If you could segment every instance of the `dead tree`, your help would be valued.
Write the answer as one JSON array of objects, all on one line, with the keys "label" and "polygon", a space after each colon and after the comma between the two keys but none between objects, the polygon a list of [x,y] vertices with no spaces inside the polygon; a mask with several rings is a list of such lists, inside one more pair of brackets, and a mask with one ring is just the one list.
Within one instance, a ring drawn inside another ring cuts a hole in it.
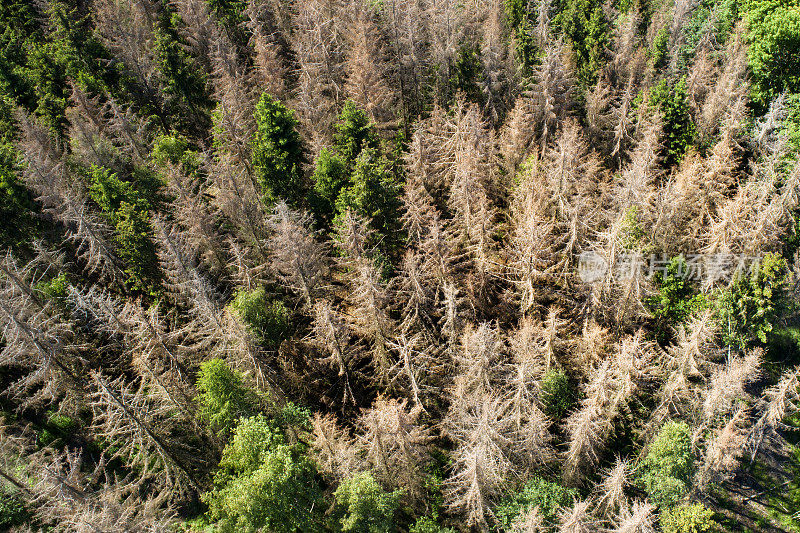
[{"label": "dead tree", "polygon": [[298,294],[309,309],[313,308],[315,298],[322,287],[328,274],[329,262],[326,247],[318,242],[310,229],[310,216],[295,212],[288,208],[282,201],[276,207],[274,213],[269,220],[272,234],[268,242],[271,265],[281,281]]},{"label": "dead tree", "polygon": [[333,415],[323,415],[316,413],[312,421],[313,440],[311,446],[311,451],[320,466],[321,471],[340,481],[350,476],[354,472],[364,467],[364,463],[355,441],[348,431],[340,426]]},{"label": "dead tree", "polygon": [[82,356],[71,324],[63,320],[50,301],[44,299],[35,291],[30,283],[30,276],[36,276],[35,269],[22,269],[7,255],[0,264],[0,314],[3,318],[2,336],[4,340],[0,355],[0,366],[20,369],[22,375],[8,386],[4,394],[19,401],[21,407],[54,403],[66,398],[67,403],[77,402],[77,408],[83,395],[79,377],[87,362]]},{"label": "dead tree", "polygon": [[352,333],[346,322],[333,308],[330,303],[325,300],[320,300],[315,304],[312,340],[326,356],[320,361],[332,368],[343,382],[343,405],[350,403],[356,404],[351,387],[350,382],[354,370],[354,366],[358,359],[363,356],[358,346],[352,342]]},{"label": "dead tree", "polygon": [[363,455],[378,479],[387,486],[405,488],[413,499],[424,497],[423,480],[423,468],[429,460],[428,444],[431,439],[431,431],[425,427],[420,419],[423,409],[418,405],[407,409],[407,400],[390,400],[382,397],[377,399],[370,409],[363,411],[358,421],[360,432],[358,439]]},{"label": "dead tree", "polygon": [[169,435],[170,424],[169,407],[156,402],[141,385],[132,387],[121,378],[110,380],[99,372],[92,372],[92,378],[94,391],[91,397],[94,416],[94,428],[98,435],[117,443],[120,447],[111,454],[111,458],[119,457],[132,467],[136,467],[141,478],[150,480],[166,491],[168,500],[179,499],[193,492],[198,494],[203,490],[192,467],[192,461],[197,459],[196,452]]}]

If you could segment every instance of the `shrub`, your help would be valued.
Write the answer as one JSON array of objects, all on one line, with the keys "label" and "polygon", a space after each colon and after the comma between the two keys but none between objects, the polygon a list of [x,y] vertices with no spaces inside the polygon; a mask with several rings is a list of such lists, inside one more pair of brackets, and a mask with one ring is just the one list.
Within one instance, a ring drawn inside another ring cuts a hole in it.
[{"label": "shrub", "polygon": [[663,533],[704,533],[715,531],[717,526],[716,522],[712,519],[714,512],[699,503],[680,505],[661,514],[660,521]]},{"label": "shrub", "polygon": [[656,339],[663,344],[670,340],[672,329],[686,320],[694,313],[708,306],[707,298],[693,286],[687,275],[687,264],[681,255],[671,259],[663,272],[654,273],[654,282],[659,286],[657,294],[648,300],[653,313]]},{"label": "shrub", "polygon": [[283,303],[278,300],[268,300],[263,286],[250,291],[242,289],[238,291],[230,306],[247,326],[249,332],[261,343],[271,348],[276,348],[289,333],[289,324],[288,311]]},{"label": "shrub", "polygon": [[387,533],[394,528],[394,514],[399,506],[399,500],[402,494],[401,490],[390,492],[384,491],[370,473],[359,473],[352,476],[341,483],[334,493],[335,502],[334,514],[343,532],[367,533]]},{"label": "shrub", "polygon": [[768,253],[748,275],[742,274],[737,276],[728,288],[721,292],[716,302],[716,318],[723,332],[723,339],[726,343],[742,348],[754,342],[767,343],[785,303],[785,287],[787,280],[787,264],[784,258],[777,254]]},{"label": "shrub", "polygon": [[651,445],[645,458],[642,463],[642,471],[640,475],[645,490],[650,496],[650,500],[655,504],[661,507],[670,507],[676,504],[688,491],[690,479],[694,471],[695,459],[691,450],[691,435],[689,426],[683,422],[669,421],[662,427]]},{"label": "shrub", "polygon": [[70,285],[65,273],[61,272],[55,277],[49,280],[39,282],[34,286],[35,290],[41,293],[47,298],[57,301],[62,301],[67,297],[69,286]]},{"label": "shrub", "polygon": [[262,406],[262,398],[252,389],[246,385],[241,374],[233,370],[222,359],[215,359],[201,363],[196,386],[199,392],[197,399],[200,406],[199,414],[202,419],[207,421],[214,430],[224,434],[231,432],[241,417],[250,417],[258,413]]},{"label": "shrub", "polygon": [[58,439],[65,439],[69,437],[75,432],[78,427],[77,421],[66,415],[49,410],[46,427],[42,431],[39,436],[38,442],[40,446],[46,446],[52,443]]},{"label": "shrub", "polygon": [[420,517],[409,529],[409,533],[456,533],[454,529],[441,526],[431,517],[426,516],[424,517]]},{"label": "shrub", "polygon": [[575,402],[575,393],[568,377],[561,369],[551,369],[544,376],[540,384],[540,400],[543,405],[545,414],[555,420],[560,420],[568,412]]},{"label": "shrub", "polygon": [[7,531],[16,526],[21,526],[31,519],[19,498],[0,489],[0,530]]},{"label": "shrub", "polygon": [[557,512],[562,507],[569,507],[577,496],[577,490],[566,488],[556,483],[535,476],[525,484],[520,491],[509,495],[497,506],[494,512],[503,528],[508,530],[514,521],[520,514],[538,506],[544,520],[547,524],[555,525]]}]

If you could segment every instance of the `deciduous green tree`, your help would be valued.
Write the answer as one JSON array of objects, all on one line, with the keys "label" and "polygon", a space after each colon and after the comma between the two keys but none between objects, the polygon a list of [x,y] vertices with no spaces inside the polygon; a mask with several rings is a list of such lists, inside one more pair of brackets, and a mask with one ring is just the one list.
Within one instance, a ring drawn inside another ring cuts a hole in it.
[{"label": "deciduous green tree", "polygon": [[691,430],[685,422],[669,421],[662,427],[652,443],[647,454],[642,463],[642,469],[640,477],[644,487],[653,503],[662,507],[672,507],[688,492],[690,485],[690,480],[695,468],[695,459],[691,447]]},{"label": "deciduous green tree", "polygon": [[246,325],[251,334],[261,343],[271,348],[277,348],[282,340],[288,333],[289,326],[288,311],[281,301],[267,298],[264,286],[253,290],[240,290],[230,305]]},{"label": "deciduous green tree", "polygon": [[750,0],[745,3],[745,20],[747,21],[749,46],[748,53],[749,63],[753,78],[752,87],[752,95],[754,100],[763,106],[768,105],[772,98],[785,91],[795,93],[800,92],[800,2],[796,0]]},{"label": "deciduous green tree", "polygon": [[577,494],[577,490],[566,488],[554,482],[546,480],[540,477],[534,477],[526,482],[519,492],[513,493],[504,499],[496,508],[495,513],[499,521],[505,529],[510,529],[513,522],[519,515],[537,506],[545,522],[551,526],[555,526],[557,513],[563,507],[570,507]]},{"label": "deciduous green tree", "polygon": [[217,522],[218,529],[223,532],[240,532],[273,531],[277,533],[290,533],[320,530],[321,493],[315,478],[315,470],[312,463],[302,454],[299,447],[285,444],[283,436],[265,416],[259,415],[241,421],[237,427],[231,443],[225,448],[219,470],[215,477],[215,489],[203,496],[209,507],[209,517]]},{"label": "deciduous green tree", "polygon": [[717,524],[713,519],[714,512],[699,503],[680,505],[661,514],[660,521],[663,533],[708,533],[717,530]]},{"label": "deciduous green tree", "polygon": [[399,500],[403,491],[386,492],[380,486],[370,473],[359,473],[343,481],[334,493],[336,503],[334,513],[342,532],[365,533],[388,533],[394,529],[394,515],[399,506]]}]

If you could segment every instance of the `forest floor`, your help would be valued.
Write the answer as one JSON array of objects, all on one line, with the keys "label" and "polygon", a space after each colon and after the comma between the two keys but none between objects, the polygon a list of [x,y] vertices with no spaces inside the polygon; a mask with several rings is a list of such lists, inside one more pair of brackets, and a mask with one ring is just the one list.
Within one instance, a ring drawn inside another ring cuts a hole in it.
[{"label": "forest floor", "polygon": [[[724,494],[720,494],[714,503],[715,509],[720,515],[720,523],[733,532],[800,533],[800,518],[792,511],[797,508],[797,499],[800,494],[797,490],[798,479],[796,475],[800,469],[798,450],[794,445],[775,442],[765,443],[756,461],[750,465],[745,457],[736,476],[724,484]],[[794,436],[793,440],[797,440],[799,436]]]}]

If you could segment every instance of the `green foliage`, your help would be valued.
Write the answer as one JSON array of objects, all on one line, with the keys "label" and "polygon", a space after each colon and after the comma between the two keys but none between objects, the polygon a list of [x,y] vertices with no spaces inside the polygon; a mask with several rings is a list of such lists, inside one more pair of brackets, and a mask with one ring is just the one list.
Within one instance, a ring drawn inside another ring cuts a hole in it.
[{"label": "green foliage", "polygon": [[178,134],[171,134],[158,136],[155,140],[151,156],[154,162],[162,166],[168,163],[175,165],[179,165],[188,176],[194,176],[199,172],[201,165],[200,157],[197,151],[191,149],[189,142],[186,138]]},{"label": "green foliage", "polygon": [[668,84],[667,80],[663,80],[650,90],[650,102],[658,107],[663,115],[663,143],[662,154],[664,158],[664,165],[669,167],[680,162],[688,147],[692,144],[695,133],[695,126],[691,117],[686,87],[685,77],[676,84]]},{"label": "green foliage", "polygon": [[44,280],[37,283],[34,287],[36,291],[41,293],[47,298],[57,301],[62,301],[68,296],[69,281],[68,281],[65,273],[62,272],[49,280]]},{"label": "green foliage", "polygon": [[146,167],[133,166],[131,170],[130,180],[121,179],[117,173],[112,173],[109,169],[93,165],[87,172],[89,183],[89,194],[110,222],[114,224],[118,221],[118,212],[125,203],[132,205],[144,213],[148,213],[160,207],[164,200],[161,190],[163,183],[158,176]]},{"label": "green foliage", "polygon": [[377,132],[374,125],[363,111],[352,102],[347,101],[335,126],[334,143],[333,149],[324,149],[317,158],[314,176],[314,188],[311,203],[319,222],[325,226],[333,218],[333,224],[339,224],[348,209],[368,219],[371,229],[376,232],[375,239],[369,246],[379,248],[380,254],[389,255],[400,242],[400,187],[396,181],[391,163],[380,153]]},{"label": "green foliage", "polygon": [[201,418],[209,423],[212,429],[223,434],[227,434],[231,432],[241,418],[251,417],[261,410],[263,402],[258,393],[246,385],[243,376],[231,368],[222,359],[214,359],[201,363],[196,385],[198,392],[199,414]]},{"label": "green foliage", "polygon": [[[152,294],[157,293],[161,278],[155,244],[152,239],[152,229],[149,218],[150,201],[134,187],[133,182],[124,181],[107,169],[93,165],[88,172],[90,197],[95,201],[108,221],[115,229],[116,252],[125,264],[124,270],[128,277],[127,282],[132,289]],[[158,185],[148,181],[152,176],[145,172],[143,182],[146,189],[155,189]],[[147,195],[152,197],[155,193],[151,190]]]},{"label": "green foliage", "polygon": [[280,533],[318,530],[320,522],[319,511],[322,506],[321,493],[315,478],[316,473],[312,463],[301,454],[299,447],[286,445],[282,436],[265,416],[259,415],[241,420],[230,443],[225,448],[219,470],[214,479],[215,488],[202,497],[209,507],[208,516],[218,522],[218,530],[222,532],[253,532],[265,530]]},{"label": "green foliage", "polygon": [[178,29],[182,23],[178,15],[165,8],[162,12],[154,31],[155,39],[155,51],[159,69],[164,85],[163,92],[165,99],[164,118],[178,129],[200,135],[210,125],[210,111],[212,103],[206,87],[206,77],[187,50],[187,46]]},{"label": "green foliage", "polygon": [[355,211],[369,220],[385,250],[397,242],[397,232],[400,228],[399,217],[400,202],[399,195],[400,189],[390,169],[390,165],[380,153],[377,132],[374,125],[363,111],[349,100],[344,106],[337,123],[333,150],[323,150],[317,160],[314,174],[315,188],[315,207],[319,221],[326,223],[335,213],[334,224],[339,222],[348,209]]},{"label": "green foliage", "polygon": [[34,204],[31,195],[19,179],[17,171],[16,158],[16,152],[10,144],[0,144],[0,246],[4,249],[20,247],[31,241],[36,229],[36,221],[33,215]]},{"label": "green foliage", "polygon": [[713,518],[714,513],[699,502],[692,504],[685,504],[669,510],[661,514],[660,521],[663,533],[708,533],[716,530],[717,525]]},{"label": "green foliage", "polygon": [[481,90],[480,83],[482,76],[482,66],[480,54],[480,50],[477,44],[462,44],[458,51],[453,65],[450,70],[450,76],[449,83],[452,93],[452,98],[462,93],[468,102],[481,103],[483,100],[483,94]]},{"label": "green foliage", "polygon": [[626,210],[621,223],[620,237],[621,245],[625,250],[636,251],[642,251],[646,235],[639,221],[639,212],[637,206],[632,206]]},{"label": "green foliage", "polygon": [[562,507],[570,506],[579,493],[574,489],[566,488],[558,484],[539,477],[534,477],[524,484],[520,491],[509,495],[493,510],[499,522],[505,530],[509,530],[515,519],[521,514],[537,506],[546,524],[555,527],[558,510]]},{"label": "green foliage", "polygon": [[800,153],[800,93],[788,95],[786,99],[786,115],[780,126],[781,133],[785,135],[796,158],[798,153]]},{"label": "green foliage", "polygon": [[0,3],[0,88],[4,94],[13,98],[15,102],[29,111],[33,111],[36,107],[36,99],[28,70],[28,61],[29,49],[42,40],[43,36],[39,30],[37,22],[38,12],[32,3],[22,0],[9,0]]},{"label": "green foliage", "polygon": [[358,213],[369,221],[370,228],[376,232],[379,242],[370,243],[374,246],[380,244],[380,249],[388,253],[400,242],[400,233],[402,226],[400,219],[401,214],[400,187],[387,168],[387,162],[373,149],[364,149],[359,156],[348,187],[342,191],[337,200],[337,216],[333,223],[338,224],[348,209]]},{"label": "green foliage", "polygon": [[336,490],[334,494],[335,500],[334,515],[342,532],[367,533],[388,533],[394,529],[394,515],[399,506],[399,500],[402,495],[402,491],[385,492],[370,473],[358,473],[343,481]]},{"label": "green foliage", "polygon": [[311,429],[311,411],[307,408],[298,405],[290,401],[281,407],[275,416],[275,421],[280,427],[290,429],[307,431]]},{"label": "green foliage", "polygon": [[654,39],[649,52],[651,58],[653,62],[653,67],[656,69],[660,69],[664,67],[668,58],[667,56],[669,39],[670,35],[668,26],[664,26],[659,31]]},{"label": "green foliage", "polygon": [[315,169],[312,177],[314,184],[314,195],[312,207],[320,222],[326,224],[330,223],[335,213],[336,201],[342,189],[347,186],[349,179],[346,161],[339,154],[325,147],[320,153],[315,162]]},{"label": "green foliage", "polygon": [[297,130],[299,124],[293,110],[288,109],[279,101],[268,94],[264,93],[255,108],[255,115],[257,130],[253,140],[253,165],[263,192],[265,202],[270,204],[283,198],[291,206],[296,207],[301,204],[306,194],[306,189],[302,174],[302,165],[305,160],[301,138]]},{"label": "green foliage", "polygon": [[229,305],[247,326],[249,332],[261,343],[271,348],[276,348],[289,333],[289,314],[284,304],[279,300],[268,299],[264,287],[260,287],[250,291],[243,289],[238,291],[235,298]]},{"label": "green foliage", "polygon": [[682,37],[682,44],[676,51],[677,66],[681,72],[685,72],[695,56],[697,48],[704,36],[709,35],[714,35],[714,39],[721,45],[725,45],[736,23],[740,19],[739,8],[739,0],[700,0],[680,30]]},{"label": "green foliage", "polygon": [[605,50],[609,48],[611,29],[603,10],[602,4],[588,0],[565,0],[563,10],[554,17],[552,24],[568,38],[572,45],[579,77],[584,86],[592,86],[596,81],[598,72],[606,61]]},{"label": "green foliage", "polygon": [[206,0],[207,4],[216,17],[228,27],[233,28],[244,20],[244,12],[248,3],[244,0]]},{"label": "green foliage", "polygon": [[[70,90],[68,79],[90,94],[110,94],[121,100],[125,98],[127,89],[121,63],[115,61],[94,33],[91,16],[72,2],[54,0],[48,3],[41,14],[30,2],[4,1],[0,14],[3,31],[0,35],[0,90],[29,112],[34,112],[54,136],[63,139],[66,133],[67,121],[65,116]],[[38,22],[45,15],[43,31]]]},{"label": "green foliage", "polygon": [[142,291],[153,295],[157,294],[160,281],[160,273],[155,245],[152,239],[152,231],[148,215],[140,206],[123,202],[115,214],[116,221],[115,232],[116,252],[125,264],[124,270],[128,278],[128,283],[132,289]]},{"label": "green foliage", "polygon": [[533,68],[537,62],[539,51],[532,34],[533,25],[531,21],[531,14],[528,8],[530,3],[526,0],[505,0],[505,11],[507,26],[511,29],[511,33],[519,70],[524,77],[531,75]]},{"label": "green foliage", "polygon": [[748,58],[752,76],[752,87],[751,94],[754,101],[762,106],[766,106],[775,97],[785,91],[792,93],[800,93],[800,2],[796,0],[749,0],[744,3],[744,15],[748,29]]},{"label": "green foliage", "polygon": [[695,459],[691,449],[691,430],[685,422],[679,421],[668,421],[662,427],[652,443],[645,458],[642,462],[640,476],[644,489],[650,495],[650,501],[659,506],[666,508],[674,506],[687,494],[695,466]]},{"label": "green foliage", "polygon": [[66,132],[67,122],[65,114],[68,99],[67,76],[62,64],[58,62],[53,45],[49,43],[43,43],[38,46],[31,46],[28,52],[25,75],[28,79],[28,84],[32,89],[36,103],[34,111],[39,118],[55,137],[63,138]]},{"label": "green foliage", "polygon": [[728,344],[743,348],[752,343],[759,342],[763,344],[767,343],[785,303],[785,292],[788,275],[786,260],[778,254],[768,253],[750,273],[737,275],[729,287],[721,292],[716,301],[716,317],[723,333],[723,340]]},{"label": "green foliage", "polygon": [[121,207],[123,203],[134,204],[138,203],[140,199],[138,194],[133,187],[131,183],[120,179],[117,174],[105,168],[93,165],[88,172],[89,180],[90,178],[89,191],[90,197],[95,201],[101,210],[112,222],[116,220],[116,213]]},{"label": "green foliage", "polygon": [[251,416],[238,419],[234,435],[223,452],[216,478],[225,481],[230,477],[252,472],[259,468],[262,462],[263,456],[279,445],[285,445],[284,436],[264,414],[259,413]]},{"label": "green foliage", "polygon": [[38,443],[41,447],[49,445],[58,439],[66,439],[73,435],[78,427],[78,422],[69,416],[49,410],[46,425],[39,435]]},{"label": "green foliage", "polygon": [[687,320],[689,316],[704,308],[708,305],[707,298],[688,280],[688,268],[683,256],[678,256],[671,259],[666,266],[666,272],[655,272],[653,279],[658,288],[658,293],[650,298],[648,302],[653,314],[657,340],[663,344],[670,340],[672,329]]},{"label": "green foliage", "polygon": [[409,533],[456,533],[455,529],[444,527],[438,524],[437,521],[430,517],[427,516],[418,518],[416,521],[409,529]]},{"label": "green foliage", "polygon": [[505,0],[504,7],[507,24],[511,28],[517,28],[524,23],[525,20],[529,18],[530,14],[528,8],[529,2],[526,0]]},{"label": "green foliage", "polygon": [[15,495],[11,494],[0,488],[0,530],[5,531],[9,531],[16,526],[23,526],[30,521],[31,517],[24,507],[20,498]]},{"label": "green foliage", "polygon": [[56,0],[49,3],[48,12],[52,43],[51,53],[56,57],[68,76],[82,88],[91,94],[109,94],[119,99],[124,99],[127,95],[127,81],[123,74],[123,67],[121,63],[114,61],[112,54],[105,47],[95,33],[91,15],[75,6],[74,2]]},{"label": "green foliage", "polygon": [[551,369],[543,377],[540,384],[540,394],[539,398],[543,406],[545,412],[551,419],[556,420],[562,419],[574,404],[576,399],[574,390],[568,376],[560,369]]},{"label": "green foliage", "polygon": [[348,174],[353,171],[356,161],[361,153],[366,149],[378,150],[379,145],[377,132],[375,126],[369,119],[366,113],[353,102],[348,100],[344,105],[336,123],[333,144],[336,152],[344,161]]}]

